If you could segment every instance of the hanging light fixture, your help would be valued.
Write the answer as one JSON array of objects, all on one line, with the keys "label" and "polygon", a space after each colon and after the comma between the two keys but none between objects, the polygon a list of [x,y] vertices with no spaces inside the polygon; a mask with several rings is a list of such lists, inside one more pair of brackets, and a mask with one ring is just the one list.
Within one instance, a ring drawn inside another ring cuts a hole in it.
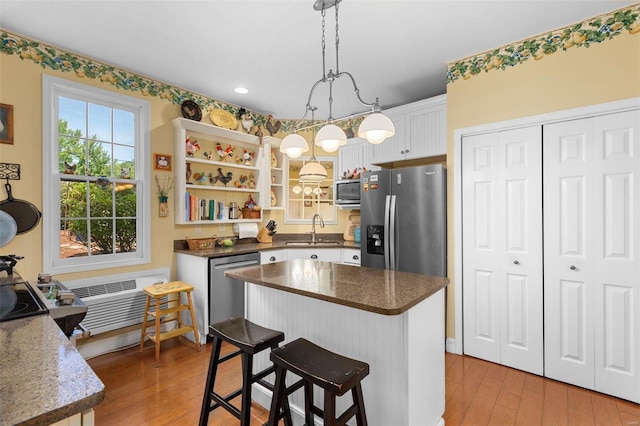
[{"label": "hanging light fixture", "polygon": [[[315,157],[315,150],[312,144],[312,154],[310,160],[300,169],[299,176],[299,180],[302,182],[319,182],[327,178],[327,172],[326,170]],[[314,114],[317,107],[309,107],[312,113],[312,122],[314,119]],[[314,126],[313,131],[315,137],[315,128]]]},{"label": "hanging light fixture", "polygon": [[[306,141],[297,132],[311,127],[315,128],[319,124],[313,123],[309,126],[301,127],[311,107],[311,101],[316,87],[322,83],[329,83],[329,115],[324,125],[314,138],[314,144],[321,146],[327,152],[334,152],[347,143],[347,138],[345,132],[334,124],[334,119],[332,115],[332,109],[333,97],[332,92],[334,80],[347,75],[353,84],[354,92],[359,102],[371,110],[338,118],[342,120],[356,117],[372,113],[363,120],[358,130],[358,136],[374,144],[382,143],[385,139],[395,134],[395,129],[390,119],[382,114],[378,97],[373,104],[365,102],[361,97],[354,78],[349,72],[339,71],[339,36],[338,32],[339,6],[340,0],[316,0],[313,8],[322,13],[322,53],[323,77],[312,86],[307,101],[305,114],[295,127],[292,133],[283,139],[279,150],[292,158],[297,158],[309,149]],[[326,10],[335,7],[335,31],[336,71],[330,70],[326,73],[325,60],[325,20]]]}]

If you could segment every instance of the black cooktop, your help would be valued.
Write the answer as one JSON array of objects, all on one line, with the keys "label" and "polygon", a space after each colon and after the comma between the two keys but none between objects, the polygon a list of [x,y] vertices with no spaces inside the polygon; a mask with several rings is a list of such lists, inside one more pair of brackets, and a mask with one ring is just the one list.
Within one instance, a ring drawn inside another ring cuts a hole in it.
[{"label": "black cooktop", "polygon": [[16,282],[12,283],[0,283],[0,322],[48,313],[48,309],[34,292],[30,285],[25,282]]}]

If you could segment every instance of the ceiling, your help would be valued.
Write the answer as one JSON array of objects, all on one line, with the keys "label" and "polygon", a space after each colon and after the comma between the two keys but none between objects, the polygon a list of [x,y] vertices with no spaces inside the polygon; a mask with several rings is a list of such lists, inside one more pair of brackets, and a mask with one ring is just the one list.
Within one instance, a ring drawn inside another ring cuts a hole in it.
[{"label": "ceiling", "polygon": [[[0,28],[228,103],[281,118],[302,118],[311,86],[322,77],[321,44],[321,13],[313,10],[313,0],[262,0],[154,1],[48,0],[42,1],[0,0]],[[633,4],[629,1],[512,1],[344,0],[339,6],[339,69],[353,74],[363,100],[372,103],[377,96],[383,109],[446,93],[446,63],[574,23]],[[350,80],[344,76],[335,82],[333,92],[333,116],[337,118],[366,110],[357,100]],[[335,9],[329,9],[326,20],[326,68],[335,70]],[[328,84],[321,84],[315,92],[311,103],[319,107],[316,118],[328,117]],[[232,90],[239,85],[248,88],[249,94],[239,95]]]}]

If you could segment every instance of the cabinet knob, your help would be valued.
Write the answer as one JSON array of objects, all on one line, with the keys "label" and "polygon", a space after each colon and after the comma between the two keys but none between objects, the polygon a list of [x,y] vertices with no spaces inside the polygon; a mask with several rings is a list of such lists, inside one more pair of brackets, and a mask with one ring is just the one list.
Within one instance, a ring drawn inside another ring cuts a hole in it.
[{"label": "cabinet knob", "polygon": [[411,150],[407,149],[406,148],[405,153],[409,153],[410,151]]},{"label": "cabinet knob", "polygon": [[359,256],[357,255],[353,255],[352,259],[355,260],[359,260]]},{"label": "cabinet knob", "polygon": [[271,256],[269,259],[269,261],[276,261],[276,257],[275,256]]},{"label": "cabinet knob", "polygon": [[403,150],[401,150],[401,154],[404,154],[406,152]]},{"label": "cabinet knob", "polygon": [[514,260],[514,262],[512,262],[516,265],[519,265],[520,262],[518,260]]},{"label": "cabinet knob", "polygon": [[316,259],[319,257],[315,254],[314,254],[309,257],[312,259]]},{"label": "cabinet knob", "polygon": [[570,267],[571,270],[576,270],[577,269],[576,266],[572,265]]}]

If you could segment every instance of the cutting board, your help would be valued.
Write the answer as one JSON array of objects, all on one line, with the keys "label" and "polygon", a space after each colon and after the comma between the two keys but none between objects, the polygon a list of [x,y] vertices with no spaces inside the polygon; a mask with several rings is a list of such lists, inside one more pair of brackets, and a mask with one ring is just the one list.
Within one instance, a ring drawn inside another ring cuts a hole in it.
[{"label": "cutting board", "polygon": [[355,228],[360,226],[360,214],[351,214],[348,218],[345,228],[344,232],[343,237],[345,241],[355,241]]}]

